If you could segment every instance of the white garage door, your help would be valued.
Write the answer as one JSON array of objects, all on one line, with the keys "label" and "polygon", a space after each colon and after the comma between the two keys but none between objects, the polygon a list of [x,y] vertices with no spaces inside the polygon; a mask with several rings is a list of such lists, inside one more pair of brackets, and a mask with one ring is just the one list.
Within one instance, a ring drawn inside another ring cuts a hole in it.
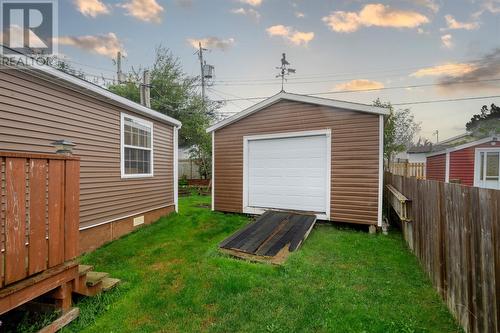
[{"label": "white garage door", "polygon": [[265,139],[248,139],[246,146],[246,154],[247,164],[246,168],[248,207],[286,209],[306,211],[328,214],[329,196],[329,171],[330,157],[329,150],[330,146],[329,141],[331,137],[327,134],[316,135]]}]

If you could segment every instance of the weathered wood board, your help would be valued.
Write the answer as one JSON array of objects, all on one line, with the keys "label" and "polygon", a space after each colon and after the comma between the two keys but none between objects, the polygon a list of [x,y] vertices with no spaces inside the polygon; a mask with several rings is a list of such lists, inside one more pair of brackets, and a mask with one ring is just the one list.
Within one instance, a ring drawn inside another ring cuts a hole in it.
[{"label": "weathered wood board", "polygon": [[285,261],[289,253],[297,250],[306,238],[316,222],[316,216],[314,215],[280,211],[267,211],[253,222],[244,227],[220,243],[219,248],[224,252],[234,256],[253,261],[270,262],[270,263],[279,264]]}]

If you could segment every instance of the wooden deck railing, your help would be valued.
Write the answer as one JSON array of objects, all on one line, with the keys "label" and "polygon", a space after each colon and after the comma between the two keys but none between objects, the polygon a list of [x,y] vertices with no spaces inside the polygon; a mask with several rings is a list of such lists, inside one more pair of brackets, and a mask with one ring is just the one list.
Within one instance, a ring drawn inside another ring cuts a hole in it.
[{"label": "wooden deck railing", "polygon": [[1,210],[0,219],[0,288],[4,287],[75,258],[78,253],[79,204],[79,172],[80,164],[78,158],[60,155],[5,152],[0,151]]}]

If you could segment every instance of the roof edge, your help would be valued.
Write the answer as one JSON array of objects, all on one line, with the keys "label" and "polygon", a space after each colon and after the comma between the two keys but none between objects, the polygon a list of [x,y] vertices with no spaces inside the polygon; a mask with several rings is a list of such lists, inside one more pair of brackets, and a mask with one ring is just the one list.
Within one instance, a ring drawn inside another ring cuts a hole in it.
[{"label": "roof edge", "polygon": [[39,64],[35,61],[26,66],[25,68],[41,72],[49,76],[54,77],[63,81],[99,95],[106,99],[113,101],[123,107],[128,108],[143,115],[154,119],[180,128],[182,126],[181,122],[176,119],[163,114],[123,97],[113,93],[99,86],[86,81],[46,65]]},{"label": "roof edge", "polygon": [[426,158],[427,157],[430,157],[449,153],[463,149],[486,143],[492,141],[500,141],[500,134],[494,134],[487,137],[460,145],[431,153],[427,154]]},{"label": "roof edge", "polygon": [[325,106],[333,107],[355,111],[380,115],[388,115],[391,113],[388,109],[365,104],[342,101],[306,95],[294,94],[285,92],[281,92],[255,104],[244,110],[213,125],[206,129],[207,133],[212,132],[229,125],[241,119],[246,117],[282,100],[288,100]]}]

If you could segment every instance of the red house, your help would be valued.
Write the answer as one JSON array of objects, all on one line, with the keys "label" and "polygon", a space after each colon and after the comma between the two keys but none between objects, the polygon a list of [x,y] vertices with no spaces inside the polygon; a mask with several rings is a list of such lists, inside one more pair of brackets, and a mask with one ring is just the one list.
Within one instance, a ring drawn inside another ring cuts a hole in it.
[{"label": "red house", "polygon": [[427,179],[448,182],[454,182],[469,186],[475,186],[485,188],[500,189],[500,135],[494,135],[489,137],[433,152],[427,155],[426,162],[426,171]]}]

